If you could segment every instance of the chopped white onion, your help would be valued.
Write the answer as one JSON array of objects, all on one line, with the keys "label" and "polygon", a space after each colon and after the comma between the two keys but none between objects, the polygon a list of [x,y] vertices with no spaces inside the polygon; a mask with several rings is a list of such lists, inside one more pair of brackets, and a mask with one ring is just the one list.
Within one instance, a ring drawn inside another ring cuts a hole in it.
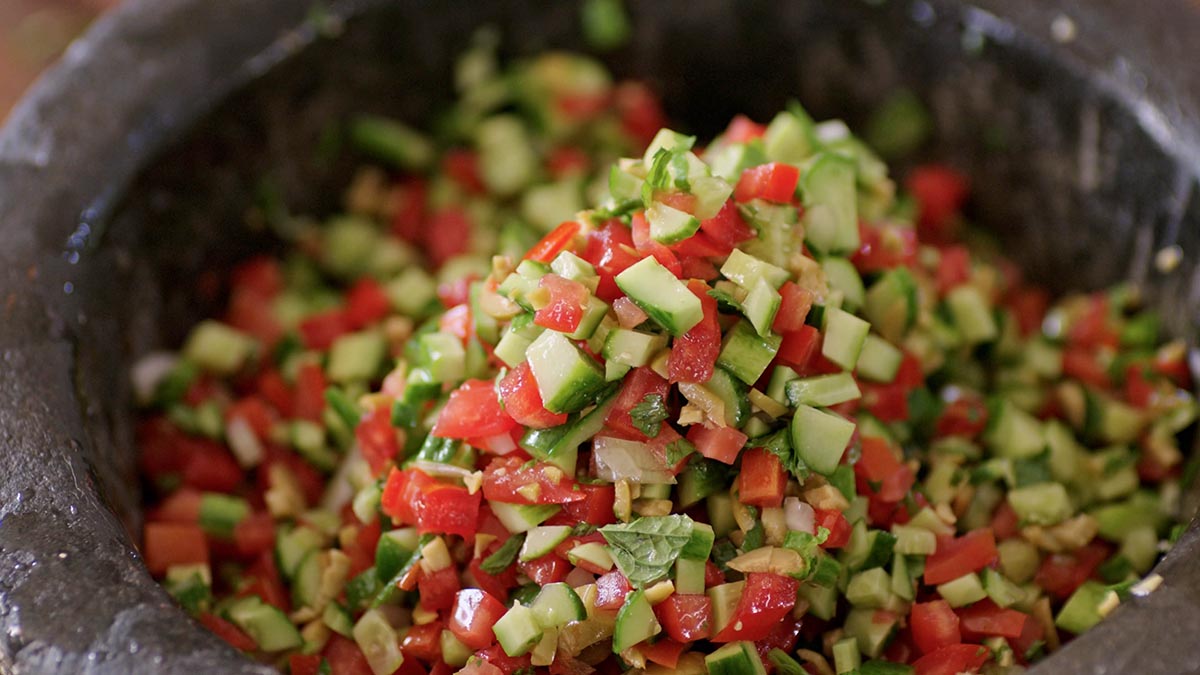
[{"label": "chopped white onion", "polygon": [[411,462],[410,466],[418,469],[432,477],[440,477],[466,479],[472,475],[473,471],[459,466],[437,462],[422,460],[416,460]]},{"label": "chopped white onion", "polygon": [[177,364],[179,360],[178,355],[172,352],[158,351],[143,355],[131,368],[131,379],[136,401],[140,404],[147,404],[152,401],[159,385]]},{"label": "chopped white onion", "polygon": [[593,442],[593,459],[598,477],[614,483],[622,479],[635,483],[670,484],[676,483],[675,478],[648,444],[634,441],[605,436],[597,436]]},{"label": "chopped white onion", "polygon": [[335,474],[327,483],[321,502],[322,508],[337,513],[354,498],[356,491],[374,480],[369,466],[362,457],[358,444],[354,443],[344,456]]},{"label": "chopped white onion", "polygon": [[497,455],[505,455],[510,453],[517,449],[517,445],[510,434],[498,434],[498,435],[487,437],[483,442],[483,448]]},{"label": "chopped white onion", "polygon": [[259,465],[263,461],[264,453],[262,445],[250,424],[241,415],[231,416],[227,423],[225,432],[229,446],[239,465],[245,470]]},{"label": "chopped white onion", "polygon": [[784,500],[784,508],[787,525],[789,530],[815,534],[815,513],[812,506],[796,497],[789,497]]}]

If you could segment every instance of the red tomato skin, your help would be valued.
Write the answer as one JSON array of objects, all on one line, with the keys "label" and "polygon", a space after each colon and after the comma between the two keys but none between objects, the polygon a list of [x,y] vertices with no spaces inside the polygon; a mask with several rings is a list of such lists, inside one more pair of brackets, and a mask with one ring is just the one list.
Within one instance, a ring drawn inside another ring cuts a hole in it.
[{"label": "red tomato skin", "polygon": [[688,642],[696,640],[707,639],[711,633],[711,600],[706,594],[683,594],[675,593],[654,607],[654,613],[666,633],[670,638],[679,642]]},{"label": "red tomato skin", "polygon": [[624,575],[615,570],[597,578],[597,598],[595,603],[596,609],[617,611],[624,604],[626,596],[632,591],[632,587]]},{"label": "red tomato skin", "polygon": [[919,204],[918,233],[921,241],[931,243],[949,243],[953,238],[955,227],[952,217],[958,213],[966,199],[968,191],[968,183],[965,176],[959,172],[943,165],[929,164],[917,167],[910,172],[905,182],[908,189],[914,196]]},{"label": "red tomato skin", "polygon": [[501,405],[492,380],[468,380],[451,394],[431,432],[433,436],[443,438],[467,439],[492,436],[508,432],[517,426],[517,422],[505,412]]},{"label": "red tomato skin", "polygon": [[201,624],[236,649],[243,651],[251,651],[257,649],[257,642],[232,623],[213,614],[204,611],[197,617]]},{"label": "red tomato skin", "polygon": [[417,524],[419,533],[457,534],[465,538],[474,535],[477,527],[480,504],[482,495],[479,491],[472,495],[465,487],[438,484],[426,489],[417,505]]},{"label": "red tomato skin", "polygon": [[748,440],[748,436],[733,427],[708,427],[697,424],[690,427],[687,434],[687,439],[692,442],[703,456],[730,465],[735,463],[740,452]]},{"label": "red tomato skin", "polygon": [[648,367],[638,367],[626,375],[616,399],[605,420],[608,427],[629,435],[633,438],[644,439],[647,437],[633,423],[630,413],[633,407],[641,403],[648,395],[657,395],[665,399],[668,392],[668,382]]},{"label": "red tomato skin", "polygon": [[582,225],[577,221],[564,221],[552,231],[546,235],[525,254],[524,259],[542,262],[548,264],[562,251],[571,249],[575,239],[582,230]]},{"label": "red tomato skin", "polygon": [[566,422],[568,416],[564,413],[553,413],[545,409],[542,398],[528,361],[523,361],[503,378],[497,387],[505,410],[516,422],[524,426],[534,428],[547,428],[560,425]]},{"label": "red tomato skin", "polygon": [[617,220],[611,220],[588,235],[582,258],[594,266],[600,279],[596,293],[600,299],[610,302],[623,295],[615,281],[615,276],[639,261],[641,257],[637,254],[630,229]]},{"label": "red tomato skin", "polygon": [[327,350],[337,338],[353,329],[342,308],[336,308],[319,313],[311,315],[301,321],[299,328],[303,342],[307,348],[317,350]]},{"label": "red tomato skin", "polygon": [[456,568],[452,565],[432,573],[422,572],[418,579],[417,584],[420,596],[420,602],[426,609],[438,611],[450,609],[454,604],[456,595],[461,587]]},{"label": "red tomato skin", "polygon": [[537,559],[518,563],[523,572],[533,581],[539,585],[544,585],[563,581],[571,569],[571,564],[553,553],[549,553]]},{"label": "red tomato skin", "polygon": [[791,611],[795,604],[799,582],[792,578],[776,574],[751,572],[746,577],[746,585],[729,623],[710,639],[714,642],[729,642],[737,640],[761,640]]},{"label": "red tomato skin", "polygon": [[321,654],[291,654],[288,658],[288,671],[289,675],[318,675],[323,658]]},{"label": "red tomato skin", "polygon": [[923,654],[931,653],[940,648],[961,642],[960,619],[945,600],[935,600],[927,603],[917,603],[912,606],[909,623],[913,641]]},{"label": "red tomato skin", "polygon": [[848,543],[851,529],[847,520],[841,512],[835,509],[815,509],[815,526],[826,528],[831,533],[821,547],[825,549],[834,549],[843,547]]},{"label": "red tomato skin", "polygon": [[782,339],[776,358],[779,362],[798,371],[806,370],[820,342],[820,334],[816,328],[803,324],[799,329],[782,333]]},{"label": "red tomato skin", "polygon": [[[546,463],[537,463],[529,465],[519,457],[508,455],[491,460],[485,470],[482,491],[484,497],[490,502],[525,504],[560,504],[585,500],[587,495],[572,478],[568,477],[556,466]],[[530,489],[529,485],[537,485],[536,490]],[[536,496],[530,497],[530,492],[536,492]]]},{"label": "red tomato skin", "polygon": [[447,151],[442,160],[442,168],[444,173],[449,176],[463,189],[473,194],[486,194],[486,187],[480,177],[478,167],[478,155],[474,151],[461,148],[456,148]]},{"label": "red tomato skin", "polygon": [[325,405],[324,392],[327,386],[327,381],[323,372],[316,364],[307,364],[300,367],[297,373],[295,393],[293,401],[293,413],[295,417],[313,422],[320,423]]},{"label": "red tomato skin", "polygon": [[235,545],[239,554],[245,557],[252,557],[273,550],[275,543],[274,518],[267,512],[261,511],[250,514],[235,526],[233,536]]},{"label": "red tomato skin", "polygon": [[938,585],[979,570],[995,561],[998,555],[996,550],[994,534],[990,528],[980,528],[955,539],[947,538],[939,541],[936,552],[927,558],[924,578],[925,584]]},{"label": "red tomato skin", "polygon": [[643,642],[638,646],[638,650],[651,662],[670,669],[675,669],[686,645],[669,637],[660,639],[653,643]]},{"label": "red tomato skin", "polygon": [[914,675],[955,675],[966,672],[974,673],[987,662],[990,657],[990,653],[987,648],[981,645],[969,644],[958,644],[945,647],[925,655],[911,664],[914,670]]},{"label": "red tomato skin", "polygon": [[761,448],[754,448],[743,452],[741,470],[738,475],[739,499],[742,503],[765,508],[782,506],[787,480],[787,473],[778,457],[768,450]]},{"label": "red tomato skin", "polygon": [[373,675],[373,671],[361,650],[354,641],[337,634],[333,634],[321,653],[330,665],[333,675]]},{"label": "red tomato skin", "polygon": [[401,452],[395,429],[391,423],[390,409],[382,408],[369,411],[362,416],[358,425],[355,429],[355,436],[362,454],[374,474],[378,475]]},{"label": "red tomato skin", "polygon": [[967,607],[959,609],[957,613],[960,619],[963,638],[972,641],[979,641],[988,636],[999,636],[1011,639],[1018,639],[1024,631],[1024,625],[1030,617],[1020,611],[999,607],[989,599],[985,598]]},{"label": "red tomato skin", "polygon": [[722,337],[718,319],[717,302],[707,292],[708,288],[705,283],[697,280],[690,280],[687,285],[688,289],[700,300],[703,311],[703,319],[683,335],[675,338],[668,362],[668,374],[671,382],[703,383],[711,379],[720,350]]},{"label": "red tomato skin", "polygon": [[754,122],[744,115],[739,114],[732,119],[728,127],[722,135],[723,140],[732,143],[746,143],[752,140],[763,136],[766,129],[765,125]]},{"label": "red tomato skin", "polygon": [[601,526],[616,523],[616,518],[614,513],[615,493],[615,487],[611,485],[590,485],[580,484],[579,487],[584,496],[582,500],[568,502],[564,504],[563,512],[578,521],[597,526]]},{"label": "red tomato skin", "polygon": [[1108,556],[1108,548],[1102,543],[1094,541],[1072,553],[1050,554],[1044,558],[1033,581],[1046,590],[1048,594],[1059,599],[1066,599],[1085,581],[1091,577],[1097,568]]},{"label": "red tomato skin", "polygon": [[742,217],[735,202],[731,199],[726,202],[715,216],[701,221],[700,230],[706,234],[714,241],[730,249],[747,240],[754,238],[755,232],[745,221]]},{"label": "red tomato skin", "polygon": [[346,308],[345,317],[352,328],[356,330],[381,320],[391,312],[391,303],[380,283],[369,277],[365,277],[356,282],[347,292],[345,300]]},{"label": "red tomato skin", "polygon": [[434,214],[431,218],[428,227],[424,232],[425,250],[433,264],[439,267],[452,257],[466,252],[471,235],[472,223],[467,213],[460,208],[450,207]]},{"label": "red tomato skin", "polygon": [[812,292],[805,288],[801,287],[789,280],[780,287],[781,304],[772,325],[773,330],[781,334],[801,330],[805,325],[805,320],[810,310],[814,300]]},{"label": "red tomato skin", "polygon": [[411,626],[401,642],[401,649],[406,657],[411,657],[430,664],[441,660],[441,648],[440,639],[444,623],[438,619],[430,623]]},{"label": "red tomato skin", "polygon": [[534,324],[563,333],[572,333],[577,330],[583,317],[590,293],[584,285],[577,281],[566,279],[556,274],[547,274],[539,280],[539,288],[550,294],[549,304],[535,312]]},{"label": "red tomato skin", "polygon": [[198,525],[174,523],[147,523],[144,528],[142,549],[147,567],[152,574],[159,575],[163,574],[173,565],[210,562],[208,546],[204,533]]},{"label": "red tomato skin", "polygon": [[781,163],[770,163],[746,169],[742,172],[734,191],[734,200],[743,203],[756,198],[778,203],[788,203],[793,199],[800,175],[799,169],[789,164]]}]

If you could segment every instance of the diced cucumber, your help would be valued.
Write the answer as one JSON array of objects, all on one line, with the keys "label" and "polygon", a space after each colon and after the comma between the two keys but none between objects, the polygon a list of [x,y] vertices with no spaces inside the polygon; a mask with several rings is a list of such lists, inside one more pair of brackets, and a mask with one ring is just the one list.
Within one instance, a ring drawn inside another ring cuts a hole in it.
[{"label": "diced cucumber", "polygon": [[331,602],[325,606],[322,616],[322,622],[334,632],[344,637],[349,638],[353,638],[353,621],[351,615],[346,609],[336,602]]},{"label": "diced cucumber", "polygon": [[864,379],[884,384],[892,382],[895,378],[903,358],[903,352],[886,340],[874,334],[869,334],[865,339],[857,364],[857,373]]},{"label": "diced cucumber", "polygon": [[658,131],[645,151],[643,157],[643,161],[648,168],[653,163],[654,158],[661,149],[670,151],[677,150],[682,152],[690,150],[696,141],[696,137],[682,134],[669,129],[663,128]]},{"label": "diced cucumber", "polygon": [[769,283],[773,289],[779,289],[790,277],[790,273],[784,269],[748,254],[739,249],[734,249],[730,254],[721,268],[722,275],[747,291],[751,290],[758,279],[763,279]]},{"label": "diced cucumber", "polygon": [[575,546],[567,553],[568,561],[577,566],[580,561],[585,561],[595,567],[606,571],[611,570],[615,563],[607,547],[599,542],[589,542]]},{"label": "diced cucumber", "polygon": [[538,526],[532,528],[528,531],[519,554],[519,560],[526,561],[537,559],[551,552],[555,547],[569,536],[572,528],[568,526]]},{"label": "diced cucumber", "polygon": [[532,343],[527,351],[528,360],[546,409],[552,412],[571,412],[579,410],[594,401],[596,395],[606,384],[603,371],[593,359],[562,334],[548,329]]},{"label": "diced cucumber", "polygon": [[510,368],[515,368],[525,361],[527,350],[534,340],[526,337],[511,329],[503,334],[494,351],[495,355]]},{"label": "diced cucumber", "polygon": [[799,379],[799,375],[792,369],[786,366],[778,365],[772,372],[771,377],[766,391],[766,395],[782,405],[790,405],[786,393],[786,387],[788,383],[794,380]]},{"label": "diced cucumber", "polygon": [[847,600],[856,607],[877,608],[884,607],[892,596],[890,575],[880,566],[860,572],[851,577],[846,590]]},{"label": "diced cucumber", "polygon": [[678,279],[652,257],[648,256],[620,273],[615,278],[618,287],[653,320],[673,335],[678,336],[687,332],[704,318],[700,300]]},{"label": "diced cucumber", "polygon": [[997,546],[999,558],[1000,569],[1005,576],[1017,583],[1025,583],[1031,580],[1035,574],[1040,563],[1040,555],[1036,547],[1023,539],[1014,538],[999,542]]},{"label": "diced cucumber", "polygon": [[727,625],[732,618],[745,587],[745,581],[737,581],[710,587],[706,591],[712,605],[712,634],[717,634]]},{"label": "diced cucumber", "polygon": [[911,602],[915,599],[915,587],[914,578],[909,571],[908,556],[897,553],[893,559],[891,579],[891,592],[897,597],[903,600]]},{"label": "diced cucumber", "polygon": [[978,575],[972,572],[937,586],[938,593],[953,607],[962,607],[987,597],[987,593]]},{"label": "diced cucumber", "polygon": [[798,596],[809,603],[809,613],[821,620],[830,620],[835,616],[839,592],[835,585],[823,586],[807,583],[799,585]]},{"label": "diced cucumber", "polygon": [[581,180],[576,177],[568,177],[554,182],[530,186],[520,197],[520,213],[523,218],[541,232],[550,232],[559,224],[574,217],[584,207]]},{"label": "diced cucumber", "polygon": [[665,348],[667,339],[665,335],[647,333],[621,328],[615,328],[608,333],[602,353],[606,360],[633,367],[643,366],[650,362],[652,357]]},{"label": "diced cucumber", "polygon": [[729,478],[729,470],[719,462],[705,458],[697,458],[692,460],[678,477],[678,486],[676,498],[680,508],[686,508],[710,496],[728,488]]},{"label": "diced cucumber", "polygon": [[681,559],[706,561],[709,557],[715,540],[715,534],[712,526],[706,523],[694,522],[691,536],[679,554]]},{"label": "diced cucumber", "polygon": [[865,300],[865,288],[861,277],[853,265],[845,258],[831,256],[821,260],[821,266],[831,290],[841,292],[843,300],[842,306],[847,310],[853,312],[860,308]]},{"label": "diced cucumber", "polygon": [[991,451],[999,456],[1015,459],[1029,458],[1041,453],[1046,445],[1041,422],[1008,400],[1003,400],[997,405],[991,406],[988,424],[982,438]]},{"label": "diced cucumber", "polygon": [[550,263],[551,270],[563,278],[580,282],[589,288],[594,294],[599,279],[594,267],[589,263],[570,251],[561,251]]},{"label": "diced cucumber", "polygon": [[350,140],[356,148],[401,169],[413,170],[425,168],[434,158],[434,148],[430,140],[407,125],[389,118],[372,115],[359,115],[352,120],[349,127]]},{"label": "diced cucumber", "polygon": [[624,201],[641,200],[641,196],[644,180],[621,168],[620,164],[613,164],[610,169],[608,177],[608,186],[610,195],[619,203]]},{"label": "diced cucumber", "polygon": [[200,502],[199,524],[205,532],[224,538],[232,537],[235,528],[250,512],[250,507],[245,499],[219,493],[207,492],[202,495]]},{"label": "diced cucumber", "polygon": [[315,550],[309,552],[301,562],[292,580],[292,599],[294,607],[307,607],[316,608],[322,571],[320,561],[321,551]]},{"label": "diced cucumber", "polygon": [[334,382],[344,384],[372,379],[379,370],[386,353],[386,343],[382,334],[375,331],[363,331],[338,337],[331,346],[327,371],[330,379]]},{"label": "diced cucumber", "polygon": [[787,111],[778,113],[768,125],[763,137],[764,150],[768,160],[800,164],[814,153],[819,144],[814,134],[814,123],[798,105]]},{"label": "diced cucumber", "polygon": [[704,665],[708,670],[708,675],[767,675],[767,669],[762,663],[762,659],[758,657],[754,644],[744,640],[739,640],[734,643],[722,645],[715,651],[704,657]]},{"label": "diced cucumber", "polygon": [[323,545],[325,540],[324,536],[313,528],[304,525],[300,525],[287,529],[281,529],[276,538],[276,557],[280,572],[287,578],[291,578],[296,572],[301,562],[308,553],[318,549]]},{"label": "diced cucumber", "polygon": [[422,335],[416,340],[421,362],[429,374],[431,381],[436,383],[457,382],[464,378],[466,370],[466,352],[461,339],[453,334],[438,331]]},{"label": "diced cucumber", "polygon": [[991,568],[984,568],[982,575],[982,584],[989,598],[997,605],[1001,607],[1008,607],[1020,601],[1024,596],[1024,591],[1014,583],[1006,578],[999,572]]},{"label": "diced cucumber", "polygon": [[860,652],[870,658],[875,658],[879,657],[896,628],[897,620],[872,609],[856,609],[849,611],[844,624],[844,631],[847,636],[856,639]]},{"label": "diced cucumber", "polygon": [[887,340],[897,344],[901,343],[916,321],[918,313],[918,299],[916,282],[907,268],[897,267],[884,273],[874,282],[866,293],[862,313],[880,335]]},{"label": "diced cucumber", "polygon": [[732,499],[727,492],[718,492],[706,497],[706,510],[709,515],[710,523],[713,527],[716,536],[721,537],[726,536],[738,528],[733,514],[732,505]]},{"label": "diced cucumber", "polygon": [[405,659],[400,649],[400,641],[396,632],[381,609],[370,609],[362,615],[355,624],[352,633],[355,641],[374,673],[390,673],[398,669]]},{"label": "diced cucumber", "polygon": [[476,139],[479,156],[478,164],[481,179],[491,192],[501,196],[513,196],[531,182],[537,173],[539,163],[524,125],[517,116],[504,114],[491,116],[480,123],[476,131]]},{"label": "diced cucumber", "polygon": [[824,475],[829,475],[836,469],[855,429],[854,423],[835,414],[801,404],[796,410],[791,423],[791,433],[793,448],[801,459],[813,470]]},{"label": "diced cucumber", "polygon": [[855,673],[861,664],[861,656],[857,639],[853,637],[848,637],[833,643],[832,652],[834,660],[835,672],[839,675]]},{"label": "diced cucumber", "polygon": [[530,605],[534,617],[543,628],[557,628],[563,626],[572,621],[581,621],[587,617],[584,605],[576,592],[567,583],[557,582],[544,585]]},{"label": "diced cucumber", "polygon": [[609,305],[595,296],[589,296],[588,301],[576,330],[567,336],[573,340],[589,340],[597,330],[610,309]]},{"label": "diced cucumber", "polygon": [[855,183],[855,164],[850,160],[835,153],[818,153],[802,173],[799,186],[805,208],[806,241],[812,248],[827,254],[850,253],[860,246],[857,212],[857,199]]},{"label": "diced cucumber", "polygon": [[676,560],[675,567],[674,585],[676,592],[682,594],[703,594],[705,590],[705,577],[707,560],[681,559]]},{"label": "diced cucumber", "polygon": [[1145,416],[1141,411],[1104,394],[1088,390],[1086,396],[1084,431],[1085,435],[1102,443],[1115,444],[1132,443],[1138,438],[1145,425]]},{"label": "diced cucumber", "polygon": [[532,609],[518,603],[512,606],[493,626],[493,631],[500,645],[506,654],[511,657],[521,656],[527,653],[542,639],[543,630]]},{"label": "diced cucumber", "polygon": [[782,339],[777,335],[760,336],[748,321],[740,320],[725,335],[717,361],[718,364],[736,376],[744,383],[752,385],[760,378],[777,353]]},{"label": "diced cucumber", "polygon": [[975,344],[992,341],[998,337],[999,331],[990,304],[979,289],[970,285],[961,285],[950,291],[946,297],[946,303],[956,326],[965,341],[969,344]]},{"label": "diced cucumber", "polygon": [[652,608],[645,596],[645,591],[640,589],[628,595],[617,615],[613,636],[613,652],[618,654],[635,645],[658,634],[662,629],[656,618]]},{"label": "diced cucumber", "polygon": [[898,554],[909,555],[932,555],[937,549],[937,536],[932,531],[913,525],[896,524],[892,526],[892,534],[896,537],[895,550]]},{"label": "diced cucumber", "polygon": [[726,425],[737,428],[741,428],[751,414],[751,407],[748,395],[749,386],[722,367],[716,367],[709,381],[702,386],[710,392],[719,398],[724,404]]},{"label": "diced cucumber", "polygon": [[448,665],[455,667],[459,667],[464,666],[473,654],[473,650],[465,645],[449,630],[443,629],[440,636],[440,644],[442,656],[442,660]]},{"label": "diced cucumber", "polygon": [[260,650],[267,652],[275,652],[300,647],[303,643],[303,639],[298,631],[285,614],[275,607],[264,602],[257,596],[252,595],[235,600],[226,610],[229,620],[254,640]]},{"label": "diced cucumber", "polygon": [[759,277],[742,302],[742,311],[760,336],[767,337],[770,333],[772,324],[781,305],[782,297],[766,280]]},{"label": "diced cucumber", "polygon": [[649,224],[651,238],[663,244],[675,244],[694,235],[699,229],[700,221],[693,215],[659,202],[653,202],[645,211],[645,216]]},{"label": "diced cucumber", "polygon": [[826,407],[861,398],[861,392],[853,376],[846,372],[817,376],[793,380],[787,383],[785,391],[788,403],[793,406],[805,405]]},{"label": "diced cucumber", "polygon": [[1103,617],[1100,608],[1114,592],[1098,582],[1088,580],[1084,582],[1070,597],[1060,611],[1055,621],[1056,626],[1077,635],[1085,632],[1100,621]]},{"label": "diced cucumber", "polygon": [[1008,501],[1022,523],[1050,526],[1055,525],[1069,518],[1074,512],[1070,497],[1062,484],[1055,482],[1048,482],[1012,489],[1008,494]]},{"label": "diced cucumber", "polygon": [[708,675],[766,675],[766,670],[753,643],[745,641],[735,641],[722,646],[704,657],[704,661]]},{"label": "diced cucumber", "polygon": [[839,308],[828,307],[825,312],[825,319],[824,339],[822,343],[822,355],[847,371],[853,371],[857,363],[870,328],[870,324],[862,319]]},{"label": "diced cucumber", "polygon": [[522,505],[497,502],[490,502],[493,513],[510,532],[515,534],[529,531],[551,517],[561,509],[558,505]]},{"label": "diced cucumber", "polygon": [[253,338],[227,325],[214,320],[205,320],[196,325],[192,330],[183,348],[183,355],[189,361],[214,374],[224,376],[238,372],[254,354],[257,345]]}]

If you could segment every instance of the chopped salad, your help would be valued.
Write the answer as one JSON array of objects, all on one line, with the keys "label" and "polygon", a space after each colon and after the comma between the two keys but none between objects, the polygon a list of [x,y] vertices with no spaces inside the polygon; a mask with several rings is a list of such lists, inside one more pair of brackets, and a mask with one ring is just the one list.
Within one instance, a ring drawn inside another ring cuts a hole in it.
[{"label": "chopped salad", "polygon": [[1156,316],[1142,311],[1132,286],[1052,300],[965,223],[966,178],[943,165],[918,166],[898,189],[883,162],[839,120],[816,122],[797,104],[762,125],[740,116],[708,143],[672,130],[648,87],[621,81],[585,57],[553,52],[501,70],[484,38],[456,68],[459,99],[432,136],[379,116],[352,120],[347,138],[373,161],[346,191],[346,213],[320,222],[273,211],[260,213],[290,244],[283,256],[251,259],[233,271],[226,313],[197,324],[179,352],[148,354],[133,369],[134,386],[145,410],[139,431],[141,471],[151,491],[142,548],[147,565],[184,609],[234,647],[293,674],[712,673],[716,675],[1017,672],[1095,624],[1133,594],[1154,590],[1153,564],[1178,532],[1180,488],[1190,477],[1177,439],[1198,413],[1182,343],[1161,341]]}]

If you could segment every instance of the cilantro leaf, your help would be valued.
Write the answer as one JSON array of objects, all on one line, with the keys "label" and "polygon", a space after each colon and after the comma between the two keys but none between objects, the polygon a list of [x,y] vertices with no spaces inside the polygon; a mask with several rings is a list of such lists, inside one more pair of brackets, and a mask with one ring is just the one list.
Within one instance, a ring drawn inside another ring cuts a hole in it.
[{"label": "cilantro leaf", "polygon": [[691,537],[694,522],[686,515],[641,517],[627,524],[608,525],[600,529],[619,569],[635,587],[642,588],[666,576],[682,550]]},{"label": "cilantro leaf", "polygon": [[657,436],[661,428],[661,423],[669,417],[664,400],[661,395],[652,393],[645,396],[642,402],[634,406],[629,413],[633,424],[648,437],[653,438]]},{"label": "cilantro leaf", "polygon": [[509,537],[500,548],[483,560],[480,566],[481,570],[489,574],[496,575],[505,571],[515,560],[524,542],[525,534],[521,533]]},{"label": "cilantro leaf", "polygon": [[680,461],[697,451],[695,447],[688,439],[681,438],[667,445],[665,449],[665,454],[666,462],[668,467],[675,467]]}]

